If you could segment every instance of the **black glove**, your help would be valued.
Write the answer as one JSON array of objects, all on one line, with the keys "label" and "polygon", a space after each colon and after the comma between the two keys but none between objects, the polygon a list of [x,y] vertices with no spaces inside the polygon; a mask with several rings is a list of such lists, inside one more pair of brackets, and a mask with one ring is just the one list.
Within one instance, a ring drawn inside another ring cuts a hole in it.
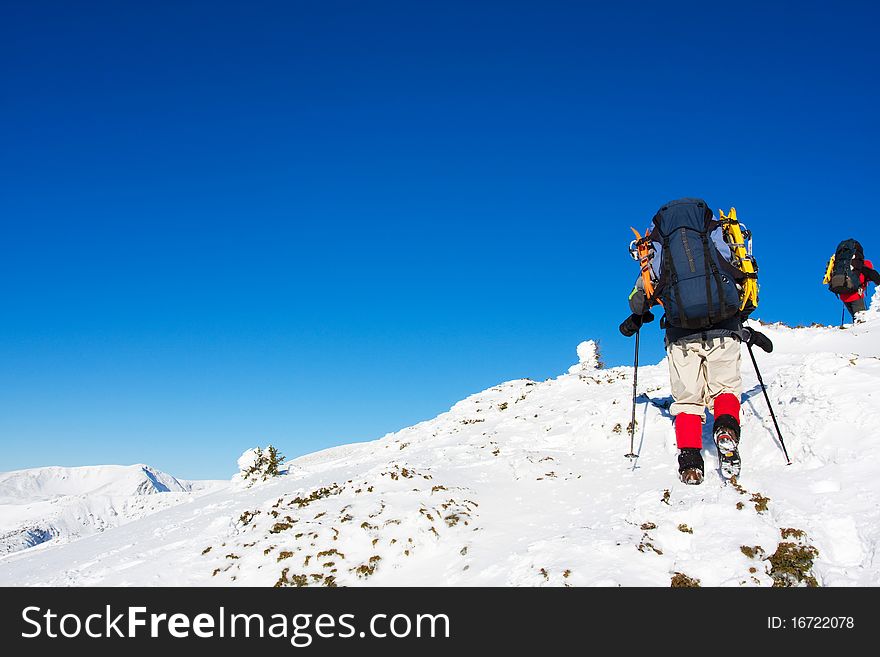
[{"label": "black glove", "polygon": [[632,337],[641,327],[645,323],[649,323],[654,320],[654,315],[649,311],[647,311],[642,315],[633,314],[625,320],[619,327],[620,333],[626,337]]},{"label": "black glove", "polygon": [[766,335],[748,327],[744,327],[742,333],[742,339],[747,344],[756,346],[768,353],[773,352],[773,343]]}]

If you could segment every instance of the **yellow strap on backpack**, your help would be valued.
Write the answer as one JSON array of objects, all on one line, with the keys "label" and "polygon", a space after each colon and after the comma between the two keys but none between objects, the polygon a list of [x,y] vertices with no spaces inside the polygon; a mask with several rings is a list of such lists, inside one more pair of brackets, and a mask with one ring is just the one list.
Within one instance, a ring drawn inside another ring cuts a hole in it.
[{"label": "yellow strap on backpack", "polygon": [[830,283],[832,271],[834,266],[835,260],[835,255],[832,255],[827,265],[825,275],[822,283],[826,285]]},{"label": "yellow strap on backpack", "polygon": [[733,257],[733,264],[747,276],[742,284],[741,297],[741,311],[750,305],[753,309],[757,307],[758,301],[757,263],[751,253],[751,233],[738,221],[735,208],[731,207],[728,215],[719,209],[719,216],[725,241],[730,246]]}]

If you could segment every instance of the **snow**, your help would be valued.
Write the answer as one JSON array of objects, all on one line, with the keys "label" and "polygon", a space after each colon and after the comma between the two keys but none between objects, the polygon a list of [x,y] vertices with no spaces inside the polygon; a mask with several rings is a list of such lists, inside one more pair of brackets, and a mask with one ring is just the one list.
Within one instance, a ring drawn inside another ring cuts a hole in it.
[{"label": "snow", "polygon": [[[293,460],[287,473],[253,489],[225,485],[192,493],[140,495],[142,499],[181,495],[187,500],[74,541],[53,542],[0,557],[0,585],[271,585],[276,584],[534,586],[668,586],[675,572],[699,579],[704,586],[768,586],[773,583],[766,558],[784,541],[799,541],[818,550],[812,572],[822,586],[880,586],[880,565],[874,559],[880,540],[880,434],[880,387],[880,315],[876,302],[862,323],[843,327],[762,325],[776,347],[772,354],[755,352],[793,464],[787,467],[748,355],[744,348],[743,469],[738,488],[720,481],[708,423],[704,431],[704,454],[709,472],[702,486],[685,486],[678,481],[666,362],[640,367],[635,462],[626,459],[633,368],[598,369],[596,343],[587,341],[578,346],[578,363],[561,376],[546,381],[514,380],[467,397],[439,416],[372,442],[340,446]],[[68,485],[53,480],[51,486],[0,488],[0,495],[17,497],[0,510],[4,525],[12,508]],[[101,486],[79,495],[90,501]],[[740,548],[762,548],[751,558]],[[792,529],[804,532],[803,539],[790,539]]]},{"label": "snow", "polygon": [[216,489],[221,482],[191,482],[179,480],[168,474],[143,464],[129,466],[111,465],[68,468],[54,466],[0,473],[0,555],[17,551],[48,542],[61,543],[118,525],[190,499],[204,491]]},{"label": "snow", "polygon": [[246,471],[253,467],[257,461],[260,448],[251,448],[243,452],[237,461],[239,471]]}]

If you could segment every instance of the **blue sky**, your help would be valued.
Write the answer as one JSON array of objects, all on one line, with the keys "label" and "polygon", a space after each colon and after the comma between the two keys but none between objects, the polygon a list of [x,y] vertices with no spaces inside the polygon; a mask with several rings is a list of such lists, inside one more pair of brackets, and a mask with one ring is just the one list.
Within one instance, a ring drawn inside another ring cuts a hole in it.
[{"label": "blue sky", "polygon": [[[636,270],[627,253],[631,225],[643,228],[663,201],[701,195],[715,208],[734,205],[754,233],[763,289],[758,317],[792,323],[838,322],[841,306],[820,284],[824,263],[838,241],[854,235],[880,261],[875,218],[878,167],[876,10],[868,3],[680,3],[474,2],[322,2],[5,2],[0,27],[0,216],[4,225],[0,245],[0,471],[42,465],[146,462],[182,477],[228,477],[243,449],[272,441],[290,455],[381,435],[443,412],[458,399],[506,379],[555,377],[575,361],[578,341],[598,338],[609,365],[631,362],[633,344],[616,333]],[[657,324],[644,332],[643,363],[663,356]]]}]

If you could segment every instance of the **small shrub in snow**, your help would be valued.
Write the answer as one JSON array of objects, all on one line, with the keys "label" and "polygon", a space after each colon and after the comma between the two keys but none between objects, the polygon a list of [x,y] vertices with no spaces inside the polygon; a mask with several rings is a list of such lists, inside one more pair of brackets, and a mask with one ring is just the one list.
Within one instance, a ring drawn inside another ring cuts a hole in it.
[{"label": "small shrub in snow", "polygon": [[749,559],[764,559],[765,553],[762,547],[757,545],[755,546],[746,546],[744,545],[740,547],[741,552]]},{"label": "small shrub in snow", "polygon": [[758,513],[762,513],[768,510],[768,504],[771,499],[759,493],[754,493],[749,500],[755,503],[755,509]]},{"label": "small shrub in snow", "polygon": [[782,539],[794,538],[795,539],[804,539],[806,536],[805,532],[802,530],[794,528],[780,528]]},{"label": "small shrub in snow", "polygon": [[785,527],[781,532],[783,539],[790,538],[796,540],[790,541],[784,540],[778,544],[776,552],[766,558],[770,565],[769,574],[773,580],[773,587],[796,587],[800,586],[813,587],[819,587],[817,578],[811,573],[815,558],[819,555],[819,551],[808,543],[805,531]]},{"label": "small shrub in snow", "polygon": [[369,558],[368,562],[351,569],[359,578],[366,578],[372,576],[375,572],[381,559],[380,555],[374,555]]},{"label": "small shrub in snow", "polygon": [[671,587],[678,588],[678,587],[685,588],[696,588],[701,586],[699,579],[692,578],[680,572],[675,572],[671,579]]},{"label": "small shrub in snow", "polygon": [[771,565],[770,574],[774,582],[773,587],[792,587],[797,586],[818,587],[817,579],[811,574],[814,558],[818,555],[818,550],[811,546],[787,542],[783,542],[778,545],[776,552],[768,558]]},{"label": "small shrub in snow", "polygon": [[286,459],[274,446],[268,445],[265,451],[259,447],[245,451],[238,460],[240,479],[250,487],[259,481],[266,481],[280,475],[280,466]]}]

